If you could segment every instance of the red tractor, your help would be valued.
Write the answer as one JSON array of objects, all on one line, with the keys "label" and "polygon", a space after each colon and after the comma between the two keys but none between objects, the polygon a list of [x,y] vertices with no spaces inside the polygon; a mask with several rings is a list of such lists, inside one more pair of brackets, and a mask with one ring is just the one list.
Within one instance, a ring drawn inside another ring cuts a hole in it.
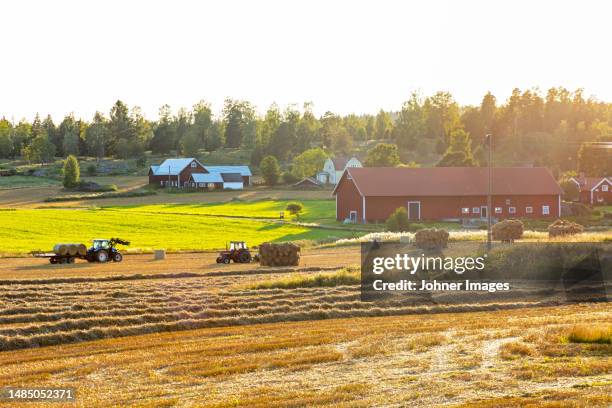
[{"label": "red tractor", "polygon": [[217,263],[221,263],[228,264],[232,261],[236,263],[249,263],[253,260],[257,260],[257,254],[254,258],[244,241],[231,241],[228,249],[226,245],[226,250],[220,252],[216,260]]}]

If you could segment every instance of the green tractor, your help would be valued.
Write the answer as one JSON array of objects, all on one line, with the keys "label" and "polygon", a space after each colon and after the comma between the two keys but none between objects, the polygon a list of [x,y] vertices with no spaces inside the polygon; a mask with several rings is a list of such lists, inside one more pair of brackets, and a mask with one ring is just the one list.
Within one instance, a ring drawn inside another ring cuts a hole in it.
[{"label": "green tractor", "polygon": [[113,238],[109,239],[94,239],[92,247],[89,248],[85,257],[88,262],[95,262],[104,263],[110,260],[114,262],[121,262],[123,259],[122,253],[117,250],[116,245],[130,245],[130,242],[119,238]]}]

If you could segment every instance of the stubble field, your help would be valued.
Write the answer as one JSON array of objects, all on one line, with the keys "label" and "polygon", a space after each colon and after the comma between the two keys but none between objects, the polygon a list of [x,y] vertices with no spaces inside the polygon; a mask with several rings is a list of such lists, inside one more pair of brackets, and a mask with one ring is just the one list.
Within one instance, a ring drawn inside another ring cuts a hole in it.
[{"label": "stubble field", "polygon": [[[533,404],[537,406],[609,406],[612,389],[612,350],[604,332],[611,329],[611,309],[607,303],[548,306],[528,304],[475,305],[452,310],[436,305],[425,307],[398,303],[374,307],[361,301],[357,284],[285,288],[274,287],[288,279],[312,281],[323,275],[330,276],[359,263],[358,247],[305,250],[299,268],[266,268],[253,265],[214,265],[214,254],[171,254],[165,262],[153,261],[150,255],[131,255],[121,264],[100,265],[83,263],[55,267],[32,259],[7,259],[0,274],[0,349],[0,385],[76,387],[78,406],[267,406],[290,407],[327,405],[344,406],[451,405],[512,406]],[[573,341],[572,332],[583,328],[603,331],[603,341],[582,343]]]}]

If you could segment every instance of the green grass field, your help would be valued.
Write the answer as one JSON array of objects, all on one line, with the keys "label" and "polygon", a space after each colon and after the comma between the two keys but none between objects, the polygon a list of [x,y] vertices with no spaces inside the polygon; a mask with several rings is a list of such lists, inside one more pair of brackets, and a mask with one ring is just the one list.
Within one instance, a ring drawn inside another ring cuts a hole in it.
[{"label": "green grass field", "polygon": [[[281,211],[285,211],[285,220],[291,220],[295,219],[285,209],[290,200],[280,200],[276,201],[266,200],[243,202],[219,203],[177,204],[163,204],[120,207],[104,207],[108,210],[121,211],[128,211],[134,213],[165,214],[200,215],[235,217],[266,219],[278,219]],[[335,222],[335,202],[331,200],[301,200],[305,210],[300,214],[299,220],[306,222]]]},{"label": "green grass field", "polygon": [[[292,224],[255,220],[264,217],[277,218],[279,210],[285,209],[286,202],[261,201],[261,202],[218,204],[212,205],[160,205],[133,207],[116,207],[97,209],[21,209],[0,211],[0,233],[3,238],[0,248],[0,254],[26,253],[32,250],[49,250],[56,242],[87,242],[94,238],[105,238],[118,237],[130,240],[132,249],[148,250],[154,248],[165,248],[171,250],[194,250],[222,248],[229,240],[245,240],[252,246],[267,241],[310,240],[315,241],[326,241],[353,236],[353,232],[304,227]],[[329,218],[330,203],[333,217],[333,201],[305,201],[305,220]],[[232,218],[227,216],[240,216],[256,218]]]},{"label": "green grass field", "polygon": [[61,185],[60,181],[53,179],[44,177],[24,176],[16,175],[14,176],[4,177],[0,177],[0,189],[9,189],[29,187],[33,187],[56,186]]}]

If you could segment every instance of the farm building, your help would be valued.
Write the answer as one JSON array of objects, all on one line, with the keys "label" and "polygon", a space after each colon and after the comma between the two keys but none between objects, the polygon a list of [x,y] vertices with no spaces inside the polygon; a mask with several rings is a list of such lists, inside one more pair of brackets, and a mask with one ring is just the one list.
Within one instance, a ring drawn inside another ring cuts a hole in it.
[{"label": "farm building", "polygon": [[336,185],[346,168],[350,168],[363,167],[361,163],[357,158],[353,157],[349,159],[344,157],[335,157],[333,158],[329,158],[324,162],[323,170],[317,173],[316,178],[319,183]]},{"label": "farm building", "polygon": [[149,170],[149,184],[164,187],[194,188],[201,189],[241,189],[250,184],[252,174],[248,166],[206,166],[201,163],[195,158],[181,158],[179,159],[167,159],[161,164],[157,166],[151,166]]},{"label": "farm building", "polygon": [[315,179],[311,177],[307,177],[303,179],[292,185],[293,188],[300,189],[318,189],[322,187],[321,183]]},{"label": "farm building", "polygon": [[608,177],[585,177],[583,173],[578,177],[571,178],[577,184],[579,193],[579,201],[584,204],[591,205],[607,205],[612,204],[612,178]]},{"label": "farm building", "polygon": [[[410,220],[461,220],[487,218],[488,168],[473,167],[397,168],[381,167],[379,168],[347,168],[333,192],[336,199],[336,219],[362,223],[384,221],[399,207],[406,207]],[[537,218],[555,218],[560,216],[562,190],[548,170],[544,168],[494,168],[492,174],[492,217],[496,219],[528,217]]]}]

